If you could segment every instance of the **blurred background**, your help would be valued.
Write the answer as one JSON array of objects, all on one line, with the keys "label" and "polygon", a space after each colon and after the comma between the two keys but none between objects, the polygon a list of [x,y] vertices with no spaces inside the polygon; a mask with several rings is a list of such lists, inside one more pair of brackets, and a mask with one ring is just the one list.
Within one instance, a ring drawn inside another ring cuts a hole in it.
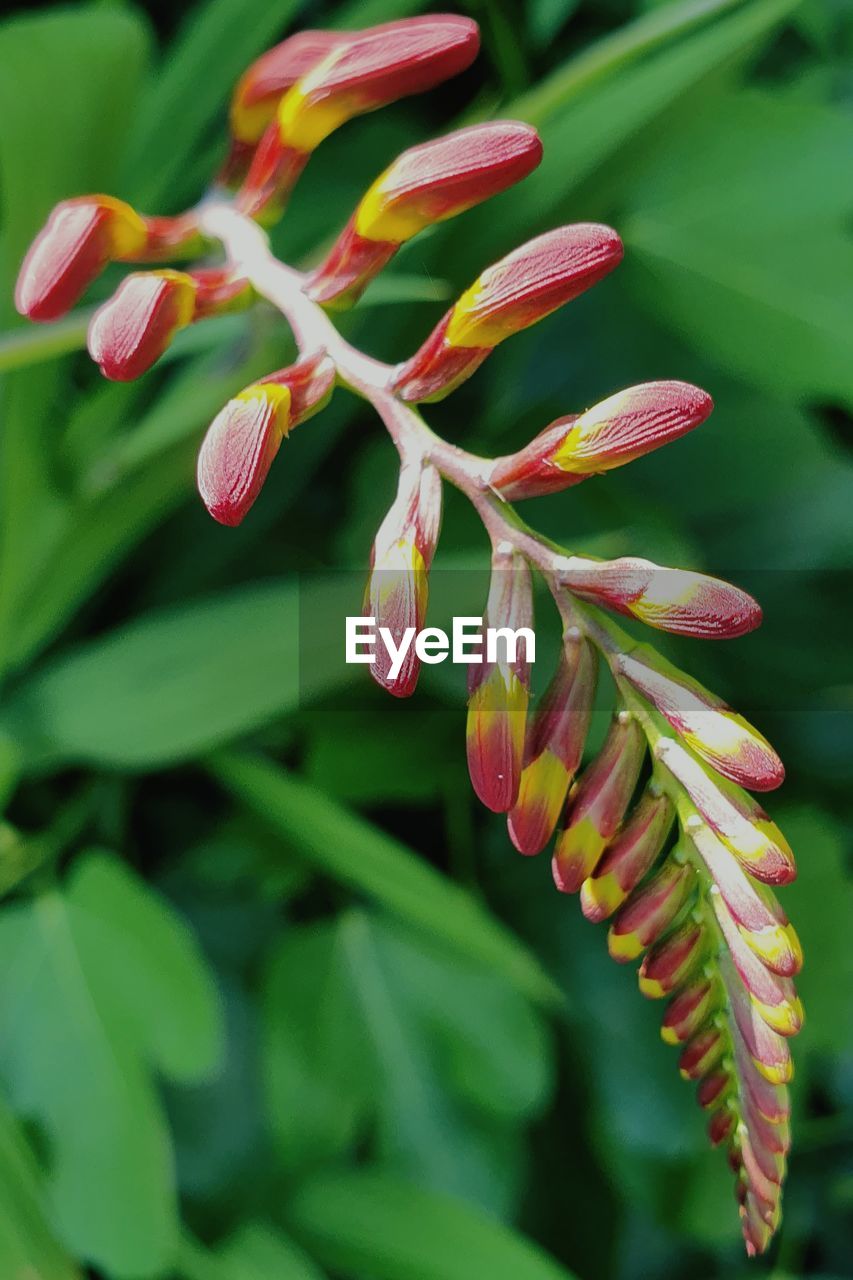
[{"label": "blurred background", "polygon": [[[625,239],[625,264],[594,291],[501,349],[460,392],[428,414],[435,428],[477,452],[510,452],[551,420],[644,378],[684,378],[710,390],[718,407],[708,426],[638,464],[527,508],[531,523],[580,552],[634,554],[729,575],[762,599],[766,624],[742,641],[667,646],[667,652],[766,731],[788,765],[788,780],[768,804],[798,853],[801,877],[782,897],[804,941],[807,1025],[796,1043],[794,1150],[781,1233],[768,1258],[746,1266],[726,1159],[707,1148],[703,1119],[631,971],[608,960],[604,934],[552,889],[547,858],[519,859],[500,821],[477,806],[465,774],[463,697],[437,667],[402,705],[325,656],[345,613],[357,613],[371,540],[394,492],[396,454],[370,413],[344,391],[283,449],[251,517],[236,531],[215,526],[194,493],[194,459],[204,428],[231,393],[293,355],[283,322],[266,312],[214,321],[184,334],[156,370],[129,386],[102,382],[82,351],[89,310],[120,278],[107,275],[83,310],[52,328],[20,323],[10,297],[23,251],[57,199],[103,189],[149,212],[174,212],[197,200],[223,153],[227,96],[248,61],[298,25],[361,26],[422,11],[420,0],[161,0],[151,4],[40,5],[0,23],[0,870],[0,1276],[4,1280],[321,1280],[646,1280],[734,1276],[853,1277],[853,898],[849,846],[853,746],[851,448],[853,444],[853,7],[848,0],[478,0],[456,6],[482,23],[483,56],[455,83],[347,125],[317,153],[273,239],[289,261],[310,262],[342,224],[367,183],[403,148],[463,120],[514,115],[541,129],[546,159],[522,186],[410,245],[343,324],[352,340],[388,360],[410,355],[452,297],[492,259],[558,221],[608,220]],[[484,564],[485,537],[462,500],[450,493],[438,566]]]}]

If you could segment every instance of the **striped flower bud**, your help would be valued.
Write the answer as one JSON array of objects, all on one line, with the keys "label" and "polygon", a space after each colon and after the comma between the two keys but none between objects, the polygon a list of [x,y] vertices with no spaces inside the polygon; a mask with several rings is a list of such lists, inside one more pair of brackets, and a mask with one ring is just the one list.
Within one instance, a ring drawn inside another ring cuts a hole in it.
[{"label": "striped flower bud", "polygon": [[244,389],[221,410],[207,432],[198,458],[197,481],[199,492],[210,514],[220,523],[232,526],[240,524],[258,495],[282,440],[291,430],[323,407],[330,397],[335,381],[335,366],[322,352],[279,371]]},{"label": "striped flower bud", "polygon": [[428,226],[461,213],[521,180],[541,161],[542,145],[534,128],[512,121],[496,121],[459,130],[446,137],[407,149],[370,187],[327,258],[313,275],[308,293],[319,302],[353,303],[373,277],[386,265],[400,246]]},{"label": "striped flower bud", "polygon": [[132,260],[144,253],[148,239],[145,222],[127,203],[104,195],[92,195],[64,201],[56,206],[26,255],[18,277],[15,295],[17,311],[35,321],[52,321],[64,315],[79,299],[84,291],[101,273],[109,262]]},{"label": "striped flower bud", "polygon": [[710,981],[700,978],[682,989],[669,1003],[661,1025],[661,1036],[665,1043],[673,1045],[686,1042],[704,1025],[718,1000],[718,993]]},{"label": "striped flower bud", "polygon": [[706,938],[703,926],[691,920],[667,934],[648,949],[638,972],[638,980],[641,993],[650,998],[661,998],[677,990],[702,960],[706,949]]},{"label": "striped flower bud", "polygon": [[570,794],[554,853],[552,868],[555,884],[560,891],[570,893],[579,891],[585,879],[592,874],[606,846],[618,830],[635,788],[644,757],[646,740],[636,720],[626,710],[620,710],[614,719],[600,751],[584,772]]},{"label": "striped flower bud", "polygon": [[581,761],[590,721],[596,684],[597,666],[595,651],[577,632],[570,632],[565,637],[557,671],[544,695],[526,737],[523,768],[516,801],[508,817],[508,830],[515,847],[523,854],[534,855],[544,848],[554,831],[571,781]]},{"label": "striped flower bud", "polygon": [[674,815],[673,805],[665,795],[648,787],[625,825],[604,852],[593,874],[582,884],[580,900],[583,913],[591,922],[599,922],[609,917],[627,898],[657,860],[669,833]]},{"label": "striped flower bud", "polygon": [[196,320],[247,306],[254,294],[248,281],[221,269],[188,273],[167,269],[155,271],[131,273],[122,283],[111,299],[99,309],[88,327],[88,350],[107,378],[119,381],[133,380],[149,369],[165,351],[178,331]]},{"label": "striped flower bud", "polygon": [[491,351],[503,340],[539,321],[601,279],[622,260],[623,244],[613,229],[597,224],[577,224],[553,230],[522,246],[485,271],[446,314],[413,357],[398,368],[393,385],[398,394],[406,401],[429,401],[443,398],[473,373]]},{"label": "striped flower bud", "polygon": [[370,28],[339,41],[285,92],[251,162],[239,201],[242,211],[268,218],[277,215],[311,153],[333,131],[352,118],[406,96],[427,90],[470,66],[479,48],[479,30],[472,20],[450,15],[417,17]]},{"label": "striped flower bud", "polygon": [[764,965],[747,944],[719,893],[710,896],[719,926],[737,973],[757,1011],[769,1026],[780,1035],[789,1036],[796,1034],[801,1028],[804,1016],[802,1003],[790,978],[775,974]]},{"label": "striped flower bud", "polygon": [[698,1103],[704,1109],[709,1109],[719,1104],[721,1100],[725,1097],[730,1084],[730,1078],[727,1072],[722,1069],[711,1073],[699,1082],[696,1093]]},{"label": "striped flower bud", "polygon": [[496,639],[493,655],[481,654],[482,661],[472,663],[469,670],[469,695],[466,746],[469,772],[474,790],[482,802],[494,812],[508,812],[515,804],[522,770],[526,718],[529,695],[529,648],[534,642],[532,628],[532,587],[527,562],[507,544],[501,544],[494,550],[489,595],[484,623],[487,628],[504,629],[506,634]]},{"label": "striped flower bud", "polygon": [[725,1041],[720,1031],[715,1028],[706,1028],[699,1032],[687,1043],[679,1059],[679,1071],[684,1079],[698,1080],[705,1076],[720,1060],[725,1050]]},{"label": "striped flower bud", "polygon": [[692,882],[691,869],[671,856],[663,865],[619,910],[608,932],[608,949],[612,958],[620,962],[626,962],[636,958],[668,929],[681,909],[688,895]]},{"label": "striped flower bud", "polygon": [[734,1020],[734,1024],[753,1063],[759,1074],[772,1084],[779,1085],[789,1083],[793,1076],[793,1068],[788,1040],[772,1029],[760,1014],[740,980],[730,956],[722,951],[719,957],[719,967]]},{"label": "striped flower bud", "polygon": [[655,746],[655,756],[681,784],[695,809],[737,859],[743,868],[760,881],[770,884],[788,884],[796,877],[796,868],[791,849],[780,830],[751,796],[733,784],[716,776],[682,745],[673,739],[660,738]]},{"label": "striped flower bud", "polygon": [[625,464],[677,438],[704,422],[713,408],[711,396],[692,385],[676,381],[646,383],[626,389],[606,399],[582,414],[558,419],[519,452],[496,460],[489,482],[510,501],[542,495],[561,490],[588,477]]},{"label": "striped flower bud", "polygon": [[720,579],[690,571],[666,568],[641,558],[625,557],[605,562],[572,556],[563,561],[560,573],[561,583],[578,596],[636,618],[657,629],[702,638],[732,638],[748,633],[761,623],[761,610],[757,602],[744,591]]},{"label": "striped flower bud", "polygon": [[784,778],[784,768],[780,759],[765,738],[744,719],[696,681],[682,673],[648,645],[638,645],[615,659],[616,668],[669,722],[687,746],[727,779],[754,790],[770,790],[780,785]]},{"label": "striped flower bud", "polygon": [[[425,623],[428,593],[428,573],[439,537],[442,503],[442,483],[438,472],[430,465],[410,464],[402,468],[396,499],[379,529],[372,549],[370,574],[364,604],[364,615],[373,619],[383,642],[376,647],[371,673],[376,682],[397,697],[411,696],[416,686],[421,665],[413,642]],[[391,644],[398,657],[392,657]]]},{"label": "striped flower bud", "polygon": [[695,847],[713,882],[711,892],[719,892],[747,944],[764,964],[774,972],[787,977],[795,975],[802,966],[802,950],[796,934],[780,905],[768,888],[748,877],[726,847],[701,819],[687,822],[687,835]]}]

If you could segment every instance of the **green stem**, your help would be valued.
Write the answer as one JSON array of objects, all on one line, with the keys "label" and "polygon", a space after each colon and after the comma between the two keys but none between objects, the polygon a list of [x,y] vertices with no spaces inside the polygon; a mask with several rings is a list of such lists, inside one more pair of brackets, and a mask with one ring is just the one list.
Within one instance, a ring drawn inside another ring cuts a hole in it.
[{"label": "green stem", "polygon": [[0,336],[0,372],[23,368],[82,349],[85,345],[88,327],[95,308],[89,308],[75,312],[48,326],[30,326]]}]

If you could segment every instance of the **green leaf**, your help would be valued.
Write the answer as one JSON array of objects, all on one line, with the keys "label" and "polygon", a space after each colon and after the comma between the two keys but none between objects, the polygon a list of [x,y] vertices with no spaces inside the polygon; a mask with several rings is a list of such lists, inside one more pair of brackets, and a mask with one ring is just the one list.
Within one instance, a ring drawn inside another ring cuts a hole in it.
[{"label": "green leaf", "polygon": [[321,1176],[301,1186],[288,1205],[288,1218],[294,1232],[330,1268],[368,1275],[374,1280],[469,1280],[474,1275],[493,1280],[569,1280],[569,1273],[527,1240],[478,1212],[442,1194],[420,1190],[403,1181],[376,1171]]},{"label": "green leaf", "polygon": [[118,1276],[138,1277],[164,1269],[177,1244],[177,1217],[168,1131],[150,1068],[184,1081],[208,1074],[220,1054],[218,1003],[200,956],[180,920],[117,861],[95,852],[77,860],[67,887],[48,890],[30,901],[7,909],[0,917],[0,957],[8,979],[0,996],[0,1075],[17,1111],[37,1118],[47,1134],[51,1159],[46,1184],[56,1230],[74,1255],[90,1258]]},{"label": "green leaf", "polygon": [[183,1280],[284,1280],[324,1280],[324,1274],[302,1250],[279,1232],[259,1223],[251,1223],[242,1227],[214,1252],[209,1252],[186,1234],[182,1240],[178,1265],[178,1271]]},{"label": "green leaf", "polygon": [[80,1272],[56,1242],[48,1224],[38,1171],[32,1154],[8,1111],[5,1103],[0,1100],[0,1274],[13,1280],[81,1280]]},{"label": "green leaf", "polygon": [[401,844],[360,817],[331,801],[326,795],[269,762],[247,756],[218,754],[209,764],[215,776],[314,865],[472,959],[485,963],[535,999],[553,1003],[555,996],[553,984],[530,953],[476,901]]}]

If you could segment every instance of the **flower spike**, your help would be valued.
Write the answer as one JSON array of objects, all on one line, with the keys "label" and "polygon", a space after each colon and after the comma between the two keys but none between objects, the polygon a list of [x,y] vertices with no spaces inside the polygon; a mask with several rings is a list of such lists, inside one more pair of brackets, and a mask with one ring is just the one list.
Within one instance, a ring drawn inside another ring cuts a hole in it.
[{"label": "flower spike", "polygon": [[611,228],[597,224],[576,224],[551,231],[526,244],[486,270],[450,309],[416,354],[398,369],[394,383],[395,391],[406,401],[429,401],[443,398],[469,377],[501,341],[539,321],[596,283],[619,263],[623,255],[622,241]]},{"label": "flower spike", "polygon": [[541,161],[542,145],[534,128],[513,121],[495,121],[462,129],[440,139],[408,149],[370,187],[322,266],[313,274],[309,291],[315,300],[340,306],[354,302],[372,278],[383,268],[400,246],[429,225],[456,216],[524,178]]},{"label": "flower spike", "polygon": [[479,27],[469,19],[448,15],[409,18],[368,29],[338,43],[285,93],[255,153],[239,198],[240,207],[254,218],[262,214],[265,220],[277,216],[310,155],[328,135],[351,118],[382,107],[402,97],[425,91],[469,67],[479,48]]},{"label": "flower spike", "polygon": [[414,638],[425,626],[428,592],[428,574],[439,536],[442,505],[442,481],[435,467],[414,465],[402,468],[396,500],[379,529],[371,554],[371,572],[364,601],[364,615],[372,618],[379,634],[384,627],[398,652],[403,642],[409,642],[397,671],[387,641],[377,649],[370,671],[375,681],[397,697],[408,697],[415,691],[420,669],[420,660],[415,652]]},{"label": "flower spike", "polygon": [[293,428],[324,407],[332,393],[335,379],[335,367],[321,351],[244,389],[223,408],[211,424],[200,450],[197,471],[198,489],[208,511],[220,523],[232,526],[240,524],[258,496],[282,441]]},{"label": "flower spike", "polygon": [[565,637],[557,671],[543,698],[526,738],[523,770],[515,803],[508,816],[508,831],[515,847],[523,854],[532,855],[541,851],[553,835],[570,784],[580,764],[589,727],[596,685],[597,663],[594,648],[575,631],[570,628]]},{"label": "flower spike", "polygon": [[532,642],[532,591],[529,568],[523,558],[510,547],[499,545],[493,552],[491,581],[484,626],[518,633],[525,627],[527,634],[518,634],[517,642],[498,636],[495,655],[484,654],[469,667],[469,697],[467,727],[467,759],[472,784],[480,800],[493,812],[508,812],[516,802],[522,770],[526,718],[529,695],[529,661],[528,644]]},{"label": "flower spike", "polygon": [[712,398],[695,386],[679,382],[649,382],[617,393],[583,413],[558,419],[519,452],[496,460],[490,479],[491,485],[510,501],[556,492],[594,475],[628,463],[692,430],[706,420],[713,408]]}]

